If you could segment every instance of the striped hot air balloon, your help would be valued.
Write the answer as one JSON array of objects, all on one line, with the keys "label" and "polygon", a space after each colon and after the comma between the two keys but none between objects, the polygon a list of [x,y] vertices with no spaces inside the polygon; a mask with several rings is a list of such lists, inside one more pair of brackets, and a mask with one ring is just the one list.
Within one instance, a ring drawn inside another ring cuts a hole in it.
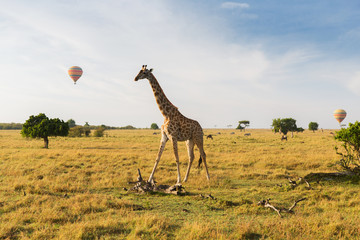
[{"label": "striped hot air balloon", "polygon": [[73,66],[69,68],[68,73],[70,77],[71,77],[74,82],[75,85],[76,83],[76,81],[81,77],[83,72],[81,68],[77,66]]},{"label": "striped hot air balloon", "polygon": [[335,119],[339,122],[339,124],[344,120],[347,114],[345,110],[341,109],[338,109],[334,111],[333,115]]}]

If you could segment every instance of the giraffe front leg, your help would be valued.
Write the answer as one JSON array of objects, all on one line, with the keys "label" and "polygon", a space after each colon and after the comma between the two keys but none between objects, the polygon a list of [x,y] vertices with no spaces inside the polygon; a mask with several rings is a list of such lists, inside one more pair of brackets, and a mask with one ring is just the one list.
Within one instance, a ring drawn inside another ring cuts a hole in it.
[{"label": "giraffe front leg", "polygon": [[185,183],[187,181],[191,166],[194,159],[194,144],[193,140],[188,140],[186,143],[189,157],[189,161],[187,170],[184,180]]},{"label": "giraffe front leg", "polygon": [[153,181],[153,177],[156,169],[159,162],[164,149],[166,144],[168,140],[168,138],[165,133],[162,133],[162,137],[160,142],[160,146],[157,157],[155,161],[155,165],[154,166],[151,174],[148,181],[150,183],[154,182]]},{"label": "giraffe front leg", "polygon": [[176,185],[181,185],[181,180],[180,171],[179,160],[178,151],[177,140],[175,139],[171,139],[173,144],[173,149],[175,157],[177,168],[177,181]]}]

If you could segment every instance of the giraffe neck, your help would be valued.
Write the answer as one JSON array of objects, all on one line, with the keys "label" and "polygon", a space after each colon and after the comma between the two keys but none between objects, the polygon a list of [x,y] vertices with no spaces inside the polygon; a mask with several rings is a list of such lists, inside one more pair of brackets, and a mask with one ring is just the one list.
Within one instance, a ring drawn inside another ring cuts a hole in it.
[{"label": "giraffe neck", "polygon": [[149,81],[153,91],[156,101],[161,112],[164,117],[169,117],[177,111],[177,107],[174,106],[168,99],[162,89],[157,80],[152,73],[148,78]]}]

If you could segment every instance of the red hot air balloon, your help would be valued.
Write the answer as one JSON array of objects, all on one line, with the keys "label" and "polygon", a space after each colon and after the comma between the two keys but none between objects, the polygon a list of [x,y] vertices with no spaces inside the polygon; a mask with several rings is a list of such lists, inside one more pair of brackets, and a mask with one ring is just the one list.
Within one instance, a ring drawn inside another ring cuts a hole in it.
[{"label": "red hot air balloon", "polygon": [[334,111],[333,115],[335,119],[339,122],[340,125],[341,123],[345,118],[347,114],[345,110],[341,109],[338,109]]},{"label": "red hot air balloon", "polygon": [[83,72],[81,68],[77,66],[71,66],[73,67],[69,68],[68,73],[70,77],[71,77],[74,82],[75,85],[76,83],[76,81],[81,77]]}]

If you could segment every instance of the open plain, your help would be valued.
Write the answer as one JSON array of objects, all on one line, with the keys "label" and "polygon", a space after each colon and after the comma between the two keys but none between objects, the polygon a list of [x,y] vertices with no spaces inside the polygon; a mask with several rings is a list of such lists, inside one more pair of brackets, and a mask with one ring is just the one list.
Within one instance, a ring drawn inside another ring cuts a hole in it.
[{"label": "open plain", "polygon": [[[213,134],[213,140],[204,137],[204,145],[211,179],[207,182],[204,168],[197,169],[198,150],[195,151],[195,159],[188,181],[182,185],[188,193],[184,196],[160,193],[150,193],[140,194],[128,191],[133,185],[128,183],[136,181],[138,168],[146,180],[150,175],[159,146],[160,131],[148,130],[106,130],[106,137],[98,138],[91,137],[73,138],[64,137],[50,138],[49,149],[42,149],[42,140],[22,138],[18,130],[0,130],[0,239],[358,239],[360,234],[360,190],[358,177],[350,176],[315,175],[310,173],[334,173],[338,171],[335,164],[339,159],[333,147],[340,144],[336,142],[330,130],[296,133],[292,139],[289,134],[288,141],[280,141],[281,136],[268,130],[246,129],[250,136],[244,136],[244,132],[226,129],[205,129],[205,135]],[[176,184],[176,166],[170,142],[168,143],[155,174],[157,184]],[[295,200],[307,198],[298,203],[291,213],[282,212],[280,217],[273,209],[258,205],[259,201],[269,199],[271,204],[277,208],[289,208]],[[182,177],[184,177],[188,161],[185,143],[179,142],[179,152]],[[307,179],[309,185],[304,181],[298,181],[299,177]],[[289,182],[289,178],[296,181],[296,185]]]}]

